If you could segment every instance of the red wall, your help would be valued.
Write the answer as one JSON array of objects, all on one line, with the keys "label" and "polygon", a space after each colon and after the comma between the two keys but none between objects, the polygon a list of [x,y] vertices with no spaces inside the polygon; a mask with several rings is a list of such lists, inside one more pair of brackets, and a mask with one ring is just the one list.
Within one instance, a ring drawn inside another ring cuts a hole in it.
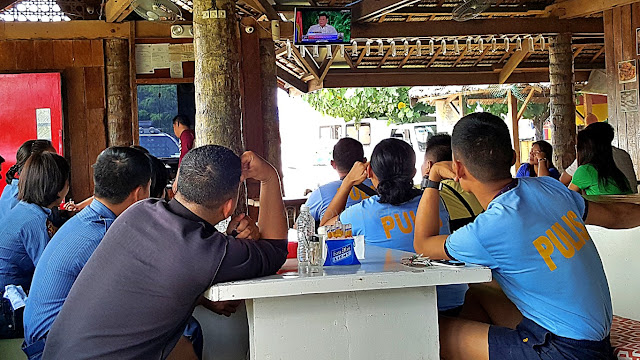
[{"label": "red wall", "polygon": [[24,141],[37,138],[36,109],[48,108],[51,112],[51,141],[59,154],[63,154],[61,78],[59,73],[31,73],[29,74],[0,74],[0,155],[7,161],[2,164],[2,180],[0,180],[0,191],[5,185],[5,174],[9,167],[15,164],[16,151]]}]

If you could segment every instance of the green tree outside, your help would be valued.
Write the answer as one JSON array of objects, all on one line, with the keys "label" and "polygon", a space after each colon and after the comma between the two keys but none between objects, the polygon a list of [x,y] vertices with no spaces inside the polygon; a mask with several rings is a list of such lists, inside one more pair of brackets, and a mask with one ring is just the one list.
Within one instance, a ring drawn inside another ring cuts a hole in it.
[{"label": "green tree outside", "polygon": [[177,109],[177,89],[176,85],[138,85],[138,119],[141,124],[150,122],[151,126],[174,137],[172,120],[176,113]]}]

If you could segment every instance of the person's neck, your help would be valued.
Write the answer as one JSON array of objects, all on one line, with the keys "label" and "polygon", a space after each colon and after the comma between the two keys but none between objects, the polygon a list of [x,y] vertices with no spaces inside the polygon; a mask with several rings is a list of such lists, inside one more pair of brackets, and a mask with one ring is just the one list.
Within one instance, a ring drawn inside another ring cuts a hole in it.
[{"label": "person's neck", "polygon": [[183,197],[180,193],[177,193],[173,198],[190,211],[196,215],[210,224],[214,226],[226,218],[223,215],[217,212],[212,211],[201,205],[190,202]]},{"label": "person's neck", "polygon": [[181,136],[185,131],[189,130],[189,128],[185,126],[181,125],[178,129],[179,134],[178,137],[182,137]]},{"label": "person's neck", "polygon": [[479,184],[477,188],[472,191],[481,205],[486,210],[489,204],[498,194],[503,188],[513,181],[513,178],[508,178],[506,179]]},{"label": "person's neck", "polygon": [[337,170],[338,173],[340,178],[341,179],[345,178],[348,174],[349,171],[345,171]]},{"label": "person's neck", "polygon": [[132,205],[132,202],[128,199],[127,199],[121,203],[117,204],[114,204],[110,202],[105,199],[98,197],[94,195],[94,200],[97,200],[110,210],[112,212],[113,212],[116,217],[123,213],[128,207]]}]

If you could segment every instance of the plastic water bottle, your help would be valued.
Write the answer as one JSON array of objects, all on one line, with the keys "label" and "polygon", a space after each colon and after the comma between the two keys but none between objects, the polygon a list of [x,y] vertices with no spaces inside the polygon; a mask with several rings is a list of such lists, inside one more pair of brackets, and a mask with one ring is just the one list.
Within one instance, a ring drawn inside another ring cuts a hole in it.
[{"label": "plastic water bottle", "polygon": [[298,245],[297,254],[299,265],[305,266],[309,264],[308,252],[309,242],[312,236],[314,236],[315,230],[315,223],[314,219],[310,213],[310,208],[306,205],[301,205],[301,211],[296,221],[298,238]]}]

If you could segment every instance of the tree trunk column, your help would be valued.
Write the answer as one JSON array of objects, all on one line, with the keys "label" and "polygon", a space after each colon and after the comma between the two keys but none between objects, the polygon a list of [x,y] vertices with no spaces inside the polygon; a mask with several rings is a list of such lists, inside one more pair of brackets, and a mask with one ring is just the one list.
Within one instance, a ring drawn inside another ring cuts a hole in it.
[{"label": "tree trunk column", "polygon": [[194,81],[196,114],[195,118],[196,146],[211,144],[223,145],[231,149],[239,155],[244,151],[241,132],[242,114],[241,116],[239,79],[240,75],[238,46],[239,42],[238,24],[235,9],[235,0],[218,0],[214,1],[218,10],[226,11],[224,18],[211,18],[203,19],[203,13],[211,8],[212,2],[208,0],[195,0],[193,20],[194,31],[195,71]]},{"label": "tree trunk column", "polygon": [[576,151],[575,152],[576,136],[574,88],[573,54],[571,41],[572,37],[570,33],[563,33],[551,38],[549,51],[550,63],[550,81],[551,85],[550,100],[550,108],[551,120],[553,131],[552,141],[554,152],[553,161],[558,169],[563,170],[569,166],[575,159]]},{"label": "tree trunk column", "polygon": [[279,115],[277,103],[277,92],[278,88],[277,81],[277,70],[274,41],[270,39],[260,39],[260,46],[261,73],[262,83],[262,106],[263,114],[264,144],[264,152],[266,160],[270,162],[278,171],[282,178],[281,140],[279,128]]},{"label": "tree trunk column", "polygon": [[129,44],[127,40],[123,39],[105,39],[105,49],[106,77],[107,107],[107,122],[109,146],[129,146],[133,144],[131,82],[129,67]]}]

